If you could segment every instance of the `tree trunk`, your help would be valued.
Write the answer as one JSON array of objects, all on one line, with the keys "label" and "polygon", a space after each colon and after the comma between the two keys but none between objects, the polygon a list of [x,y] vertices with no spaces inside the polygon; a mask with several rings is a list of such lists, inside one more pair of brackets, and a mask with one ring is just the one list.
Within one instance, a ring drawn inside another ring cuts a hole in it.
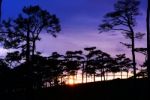
[{"label": "tree trunk", "polygon": [[[136,79],[136,67],[135,54],[135,50],[134,52],[135,48],[135,40],[136,39],[132,38],[132,55],[133,59],[132,57],[133,61],[133,65],[134,75],[134,79]],[[132,37],[134,37],[134,33],[133,32]]]},{"label": "tree trunk", "polygon": [[150,1],[148,0],[147,1],[148,6],[147,9],[147,16],[146,20],[147,26],[147,66],[148,76],[149,81],[150,79],[150,19],[149,21],[150,17],[149,19],[150,15]]},{"label": "tree trunk", "polygon": [[103,72],[104,82],[105,80],[105,73],[103,68]]},{"label": "tree trunk", "polygon": [[94,78],[93,76],[94,79],[94,83],[95,81],[95,76],[96,76],[94,72]]},{"label": "tree trunk", "polygon": [[76,73],[76,79],[75,80],[79,79],[78,78],[78,73]]},{"label": "tree trunk", "polygon": [[115,73],[113,73],[113,79],[115,79]]},{"label": "tree trunk", "polygon": [[102,80],[102,75],[100,76],[101,78],[101,82]]},{"label": "tree trunk", "polygon": [[36,41],[34,39],[33,42],[32,47],[33,45],[32,50],[32,56],[36,55],[35,54],[36,46]]},{"label": "tree trunk", "polygon": [[51,81],[49,83],[51,88],[52,84]]},{"label": "tree trunk", "polygon": [[136,79],[136,62],[135,59],[136,61],[135,56],[135,37],[134,39],[135,35],[135,34],[131,25],[130,26],[130,22],[128,22],[128,25],[131,32],[131,50],[132,54],[133,66],[134,79]]},{"label": "tree trunk", "polygon": [[105,73],[104,74],[104,82],[106,80]]},{"label": "tree trunk", "polygon": [[84,83],[84,72],[82,72],[82,83]]},{"label": "tree trunk", "polygon": [[128,17],[127,22],[128,26],[131,33],[130,32],[131,36],[130,38],[131,40],[131,50],[133,63],[133,67],[134,79],[136,79],[136,65],[135,52],[135,33],[131,25],[131,22],[128,16],[127,19]]},{"label": "tree trunk", "polygon": [[102,67],[101,69],[101,82],[102,80]]},{"label": "tree trunk", "polygon": [[122,69],[121,71],[121,80],[122,78]]},{"label": "tree trunk", "polygon": [[83,65],[82,68],[83,66],[82,71],[82,84],[84,81],[84,63],[83,61]]},{"label": "tree trunk", "polygon": [[69,85],[70,76],[69,74],[68,77],[68,83]]},{"label": "tree trunk", "polygon": [[62,83],[63,79],[62,78],[64,77],[60,76],[61,77],[60,82],[61,85],[63,85],[63,81]]},{"label": "tree trunk", "polygon": [[73,84],[75,84],[75,75],[73,75],[72,79],[73,77]]},{"label": "tree trunk", "polygon": [[[26,62],[29,63],[30,55],[30,34],[29,30],[30,32],[29,23],[27,27],[27,32],[26,45],[27,45],[26,50]],[[28,22],[27,21],[27,23],[28,23]]]},{"label": "tree trunk", "polygon": [[108,79],[108,72],[106,72],[106,82]]},{"label": "tree trunk", "polygon": [[2,11],[2,0],[0,0],[0,21],[1,23]]},{"label": "tree trunk", "polygon": [[86,74],[86,84],[87,82],[87,72]]},{"label": "tree trunk", "polygon": [[36,46],[36,41],[35,40],[31,41],[33,42],[32,47],[32,60],[34,63],[35,58],[35,54]]}]

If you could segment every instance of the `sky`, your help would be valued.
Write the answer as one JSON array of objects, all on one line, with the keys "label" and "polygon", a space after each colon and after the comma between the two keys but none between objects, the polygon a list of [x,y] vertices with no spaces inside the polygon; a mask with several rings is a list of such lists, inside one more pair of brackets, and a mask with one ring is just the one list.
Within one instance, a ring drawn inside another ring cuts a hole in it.
[{"label": "sky", "polygon": [[[12,18],[10,19],[16,18],[21,11],[24,6],[35,5],[39,5],[41,8],[46,10],[53,14],[57,14],[56,15],[60,20],[61,27],[62,29],[60,33],[59,32],[57,38],[55,38],[45,33],[41,34],[41,38],[42,38],[40,42],[37,42],[37,47],[38,51],[39,51],[46,55],[50,55],[52,51],[53,52],[56,51],[63,54],[68,50],[82,50],[86,47],[95,46],[99,49],[111,54],[113,56],[117,54],[126,53],[128,57],[132,57],[131,56],[130,50],[123,46],[120,42],[129,42],[129,40],[125,39],[121,33],[114,32],[110,32],[104,33],[99,34],[98,27],[102,20],[104,15],[108,12],[113,11],[113,4],[118,0],[3,0],[2,7],[2,19]],[[145,22],[146,10],[146,4],[147,0],[141,0],[141,3],[140,8],[141,14],[137,19],[138,26],[136,27],[136,31],[145,32],[146,32],[145,26],[146,26]],[[143,38],[145,39],[136,41],[136,46],[139,47],[146,47],[146,37]],[[1,47],[0,48],[0,55],[5,55],[5,53],[9,51],[7,50],[6,50]],[[137,55],[137,60],[140,62],[144,59],[142,55],[138,54]]]}]

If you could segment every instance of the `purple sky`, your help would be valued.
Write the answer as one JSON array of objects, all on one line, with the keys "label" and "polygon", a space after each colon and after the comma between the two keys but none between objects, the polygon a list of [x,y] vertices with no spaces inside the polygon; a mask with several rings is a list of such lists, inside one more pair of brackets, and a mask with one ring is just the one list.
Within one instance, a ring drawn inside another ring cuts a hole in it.
[{"label": "purple sky", "polygon": [[[130,50],[126,49],[127,48],[123,46],[118,42],[123,42],[127,41],[128,42],[122,35],[123,34],[117,33],[115,32],[98,34],[98,26],[103,18],[104,14],[108,12],[113,11],[113,7],[114,1],[118,1],[116,0],[4,0],[3,3],[2,14],[2,19],[11,18],[15,18],[20,13],[23,6],[34,5],[38,5],[52,13],[58,15],[56,16],[60,19],[60,23],[62,27],[62,31],[59,34],[57,38],[54,38],[47,34],[42,34],[41,36],[42,40],[38,43],[37,47],[39,51],[43,52],[46,56],[50,54],[54,51],[58,51],[59,53],[63,53],[68,50],[83,50],[84,47],[95,46],[99,49],[103,50],[113,55],[121,53],[126,53],[129,57],[130,55]],[[136,30],[141,32],[145,32],[145,22],[146,4],[147,0],[141,0],[141,2],[140,9],[142,14],[137,19],[138,25],[136,29]],[[136,41],[136,45],[140,47],[145,47],[146,45],[146,39],[144,38],[145,39]],[[2,55],[7,51],[1,48],[0,49],[0,55]],[[141,59],[141,55],[137,54],[137,59],[138,61],[142,61]]]}]

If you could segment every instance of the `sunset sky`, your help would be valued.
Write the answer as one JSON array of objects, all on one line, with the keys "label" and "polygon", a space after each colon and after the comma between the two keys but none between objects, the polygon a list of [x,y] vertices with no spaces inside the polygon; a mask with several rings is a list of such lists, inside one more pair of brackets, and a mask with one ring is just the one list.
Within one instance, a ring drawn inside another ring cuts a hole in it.
[{"label": "sunset sky", "polygon": [[[12,18],[16,18],[17,16],[21,11],[24,6],[34,5],[38,5],[42,8],[49,11],[51,13],[56,15],[60,20],[61,28],[62,26],[62,31],[59,33],[57,38],[53,38],[48,34],[44,34],[44,32],[41,36],[42,40],[38,43],[37,47],[39,51],[40,51],[46,55],[50,55],[52,51],[58,51],[59,53],[63,53],[68,50],[83,50],[84,47],[95,46],[99,49],[103,50],[113,55],[121,53],[126,53],[129,57],[131,52],[118,42],[123,42],[127,41],[128,42],[119,32],[112,32],[99,34],[98,27],[102,20],[104,15],[108,12],[113,11],[113,4],[118,0],[4,0],[2,6],[2,19]],[[146,0],[141,0],[140,10],[142,15],[137,18],[138,25],[135,30],[142,32],[146,32],[145,26],[146,6]],[[145,47],[146,45],[146,38],[142,39],[144,40],[140,40],[136,41],[136,45],[140,47]],[[4,55],[7,51],[7,50],[2,49],[2,46],[0,49],[0,55]],[[141,61],[141,57],[137,57],[137,61]],[[136,56],[140,56],[142,55],[138,55]]]}]

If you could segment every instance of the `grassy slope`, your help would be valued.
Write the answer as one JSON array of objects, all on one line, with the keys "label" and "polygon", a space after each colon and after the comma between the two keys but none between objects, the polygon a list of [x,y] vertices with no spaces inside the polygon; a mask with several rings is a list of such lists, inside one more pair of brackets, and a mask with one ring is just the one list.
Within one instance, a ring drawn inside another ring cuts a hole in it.
[{"label": "grassy slope", "polygon": [[8,98],[6,99],[7,98],[3,99],[6,100],[9,98],[18,97],[12,100],[87,100],[85,99],[90,100],[130,100],[131,98],[135,98],[131,100],[135,100],[150,100],[150,96],[149,96],[147,91],[149,87],[149,82],[146,80],[135,80],[137,81],[129,80],[112,80],[114,81],[100,82],[92,83],[73,85],[75,86],[61,86],[50,88],[45,89],[37,90],[31,93],[31,91],[30,91],[26,93],[19,93],[15,95],[16,94],[9,94],[12,96],[7,96]]}]

